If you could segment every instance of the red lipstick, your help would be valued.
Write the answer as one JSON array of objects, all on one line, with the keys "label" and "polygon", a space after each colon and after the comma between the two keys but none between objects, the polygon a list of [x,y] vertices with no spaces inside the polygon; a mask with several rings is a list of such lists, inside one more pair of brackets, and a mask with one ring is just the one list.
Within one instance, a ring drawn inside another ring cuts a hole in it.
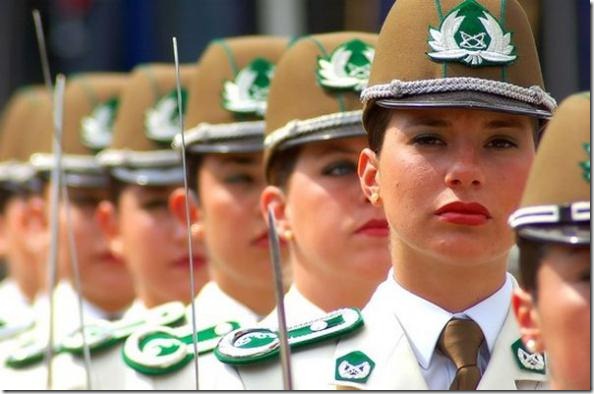
[{"label": "red lipstick", "polygon": [[387,237],[389,234],[389,229],[387,221],[384,219],[373,219],[368,221],[358,228],[355,232],[357,234],[361,234],[374,237]]},{"label": "red lipstick", "polygon": [[262,248],[268,248],[269,243],[267,230],[252,240],[252,245]]},{"label": "red lipstick", "polygon": [[[178,268],[184,269],[188,269],[189,271],[190,260],[189,256],[184,256],[176,261],[175,264]],[[192,259],[192,261],[194,269],[197,269],[203,266],[206,262],[203,256],[198,255],[194,255]]]},{"label": "red lipstick", "polygon": [[436,210],[435,213],[442,221],[453,224],[476,226],[485,224],[491,217],[491,215],[487,208],[480,204],[475,202],[468,203],[457,201],[445,205]]}]

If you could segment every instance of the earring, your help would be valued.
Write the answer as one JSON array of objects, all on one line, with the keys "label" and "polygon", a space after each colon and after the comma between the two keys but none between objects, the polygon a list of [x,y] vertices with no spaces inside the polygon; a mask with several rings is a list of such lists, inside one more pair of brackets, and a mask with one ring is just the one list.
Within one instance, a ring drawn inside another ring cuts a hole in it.
[{"label": "earring", "polygon": [[379,201],[380,197],[378,193],[377,192],[373,192],[370,197],[369,199],[372,204],[376,204]]},{"label": "earring", "polygon": [[536,342],[534,339],[530,339],[526,341],[525,346],[527,350],[531,353],[536,353]]},{"label": "earring", "polygon": [[283,238],[287,241],[291,241],[293,238],[293,234],[291,230],[285,230],[283,233]]},{"label": "earring", "polygon": [[204,234],[203,229],[203,228],[200,224],[196,223],[192,223],[194,224],[191,224],[190,229],[191,233],[199,239],[202,240]]}]

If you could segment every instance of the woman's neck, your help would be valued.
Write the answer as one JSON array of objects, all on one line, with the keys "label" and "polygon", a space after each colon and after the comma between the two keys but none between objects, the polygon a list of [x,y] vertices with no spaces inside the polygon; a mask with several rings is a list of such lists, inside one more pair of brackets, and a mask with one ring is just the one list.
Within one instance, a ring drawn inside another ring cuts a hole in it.
[{"label": "woman's neck", "polygon": [[33,267],[34,269],[33,262],[27,261],[15,262],[10,260],[6,260],[7,266],[8,277],[14,279],[14,280],[22,294],[29,302],[33,302],[38,290],[38,285],[37,287],[38,279],[35,270],[27,267]]},{"label": "woman's neck", "polygon": [[276,304],[272,278],[270,280],[270,286],[256,286],[252,283],[244,283],[233,279],[213,269],[211,273],[212,280],[216,282],[220,289],[228,295],[248,308],[255,313],[261,316],[265,316],[272,311]]},{"label": "woman's neck", "polygon": [[504,284],[506,276],[507,254],[489,260],[469,262],[465,264],[453,263],[411,248],[399,242],[392,246],[392,262],[394,269],[395,280],[403,287],[413,293],[452,313],[463,311],[487,298],[494,293]]},{"label": "woman's neck", "polygon": [[294,283],[300,293],[312,303],[323,310],[328,312],[345,307],[352,307],[363,308],[367,303],[378,285],[376,281],[364,280],[354,275],[349,277],[345,276],[338,278],[334,276],[330,277],[324,272],[318,272],[298,263],[292,263]]}]

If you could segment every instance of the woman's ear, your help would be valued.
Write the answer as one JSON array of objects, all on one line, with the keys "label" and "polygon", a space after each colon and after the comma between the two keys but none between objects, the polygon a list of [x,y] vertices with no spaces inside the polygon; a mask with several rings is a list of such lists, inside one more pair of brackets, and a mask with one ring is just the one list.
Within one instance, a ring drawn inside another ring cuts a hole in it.
[{"label": "woman's ear", "polygon": [[518,288],[514,292],[512,296],[512,307],[519,326],[522,339],[528,350],[532,352],[545,352],[545,345],[542,337],[537,308],[531,295],[522,289]]},{"label": "woman's ear", "polygon": [[193,236],[200,240],[204,240],[204,227],[202,223],[196,196],[192,191],[189,191],[189,196],[187,197],[183,187],[178,187],[171,192],[168,203],[170,211],[173,215],[184,228],[186,227],[187,218],[186,207],[186,200],[189,206],[189,214],[191,226],[190,228]]},{"label": "woman's ear", "polygon": [[46,210],[46,203],[43,197],[39,195],[35,195],[30,197],[27,201],[27,205],[26,212],[21,216],[19,225],[24,227],[23,229],[26,234],[26,244],[30,254],[36,261],[43,262],[46,260],[48,251],[50,233],[48,216]]},{"label": "woman's ear", "polygon": [[365,196],[375,207],[381,207],[380,178],[378,157],[375,152],[368,148],[364,148],[360,154],[357,169],[361,187]]},{"label": "woman's ear", "polygon": [[119,256],[123,256],[123,247],[119,229],[119,220],[115,205],[111,201],[103,200],[98,205],[95,212],[95,218],[103,235],[107,238],[109,248],[114,255]]},{"label": "woman's ear", "polygon": [[198,219],[198,208],[196,199],[193,193],[190,190],[188,198],[183,187],[179,187],[174,189],[169,196],[168,203],[170,211],[177,219],[181,223],[185,225],[187,220],[187,216],[186,209],[187,209],[186,202],[187,200],[189,211],[190,223],[195,223]]},{"label": "woman's ear", "polygon": [[268,210],[271,209],[276,223],[276,228],[279,238],[287,242],[291,241],[293,238],[292,230],[286,212],[286,198],[284,192],[279,187],[268,185],[262,192],[260,198],[260,210],[263,217],[268,226],[271,226],[268,222]]}]

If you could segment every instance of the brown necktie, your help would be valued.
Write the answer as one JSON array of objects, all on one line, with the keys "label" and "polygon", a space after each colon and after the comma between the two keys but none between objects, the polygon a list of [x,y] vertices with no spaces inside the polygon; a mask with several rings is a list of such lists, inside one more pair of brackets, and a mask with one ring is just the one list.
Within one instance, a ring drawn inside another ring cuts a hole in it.
[{"label": "brown necktie", "polygon": [[452,390],[475,390],[481,378],[481,373],[477,364],[477,360],[479,349],[484,339],[482,331],[479,325],[472,320],[466,319],[452,319],[447,323],[442,332],[438,341],[438,349],[453,362],[457,369],[455,377],[449,389]]}]

